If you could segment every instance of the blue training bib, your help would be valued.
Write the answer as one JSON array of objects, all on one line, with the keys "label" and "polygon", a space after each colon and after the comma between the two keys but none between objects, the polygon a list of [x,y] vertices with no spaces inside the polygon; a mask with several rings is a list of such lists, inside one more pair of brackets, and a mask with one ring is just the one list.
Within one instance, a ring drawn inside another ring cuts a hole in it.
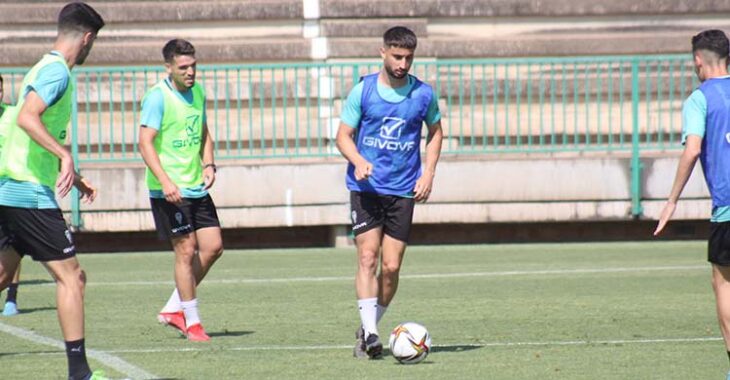
[{"label": "blue training bib", "polygon": [[422,127],[433,96],[433,88],[414,77],[412,86],[405,99],[397,103],[388,102],[379,95],[377,89],[378,73],[362,77],[363,89],[361,102],[362,116],[356,134],[356,145],[360,154],[373,165],[372,175],[366,180],[356,182],[354,174],[354,165],[348,164],[346,183],[349,190],[354,191],[403,196],[412,192],[421,173],[420,143]]},{"label": "blue training bib", "polygon": [[713,207],[730,206],[730,78],[714,78],[706,81],[700,85],[699,89],[705,96],[707,103],[706,129],[702,144],[700,158],[708,188],[712,198]]}]

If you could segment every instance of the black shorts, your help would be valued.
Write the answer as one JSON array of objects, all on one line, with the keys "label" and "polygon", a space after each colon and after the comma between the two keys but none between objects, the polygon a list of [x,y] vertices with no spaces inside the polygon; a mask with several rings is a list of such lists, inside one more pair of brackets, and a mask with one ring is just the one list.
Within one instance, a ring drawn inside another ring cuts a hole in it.
[{"label": "black shorts", "polygon": [[164,199],[150,198],[152,211],[158,235],[161,240],[168,240],[174,237],[186,235],[200,229],[210,227],[220,227],[219,221],[216,208],[209,194],[201,198],[184,198],[181,204],[177,205],[169,202]]},{"label": "black shorts", "polygon": [[29,255],[33,260],[43,262],[68,259],[75,256],[76,251],[72,236],[60,209],[34,209],[0,206],[0,248],[4,249],[10,246],[20,255]]},{"label": "black shorts", "polygon": [[407,243],[409,239],[415,202],[413,198],[402,197],[390,195],[380,195],[372,193],[351,191],[350,195],[351,207],[352,230],[355,236],[375,228],[382,226],[384,234],[396,239]]},{"label": "black shorts", "polygon": [[730,222],[719,222],[721,223],[710,222],[710,235],[708,243],[708,261],[719,266],[730,266]]}]

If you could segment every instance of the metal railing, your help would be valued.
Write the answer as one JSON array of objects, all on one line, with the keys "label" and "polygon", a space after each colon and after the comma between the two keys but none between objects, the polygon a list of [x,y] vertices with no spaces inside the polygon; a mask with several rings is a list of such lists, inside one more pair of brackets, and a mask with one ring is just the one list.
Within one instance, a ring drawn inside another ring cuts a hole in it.
[{"label": "metal railing", "polygon": [[[543,153],[572,151],[629,152],[632,156],[632,214],[641,215],[640,151],[680,148],[682,102],[697,84],[688,54],[655,56],[615,56],[416,61],[411,73],[433,86],[438,95],[445,137],[443,154]],[[381,62],[374,61],[351,63],[310,63],[199,65],[197,81],[204,86],[207,96],[207,121],[215,142],[217,159],[324,157],[338,154],[334,140],[343,101],[361,76],[379,70]],[[166,75],[163,67],[79,67],[73,71],[77,101],[72,119],[71,147],[79,163],[141,160],[137,145],[140,103],[145,91]],[[24,69],[0,69],[5,78],[6,98],[16,99]]]}]

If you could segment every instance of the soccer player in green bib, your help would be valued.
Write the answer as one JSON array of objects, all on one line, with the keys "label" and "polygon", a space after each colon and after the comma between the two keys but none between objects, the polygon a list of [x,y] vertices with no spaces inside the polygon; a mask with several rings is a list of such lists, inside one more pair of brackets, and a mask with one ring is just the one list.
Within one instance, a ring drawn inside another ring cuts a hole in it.
[{"label": "soccer player in green bib", "polygon": [[158,315],[158,321],[181,331],[190,341],[208,341],[209,337],[202,326],[197,307],[196,288],[223,251],[220,225],[215,206],[208,192],[215,180],[216,168],[214,163],[213,142],[207,127],[205,107],[206,100],[202,86],[195,83],[196,69],[195,49],[190,42],[180,39],[173,39],[166,44],[162,51],[168,76],[153,87],[146,93],[142,102],[139,141],[140,152],[147,166],[146,177],[154,220],[160,238],[171,242],[175,255],[175,289],[166,304]]},{"label": "soccer player in green bib", "polygon": [[85,354],[84,323],[84,299],[85,275],[75,255],[74,242],[55,198],[54,188],[60,198],[66,196],[73,186],[77,187],[86,201],[92,202],[97,191],[76,173],[72,156],[64,146],[67,128],[71,116],[74,91],[70,71],[73,67],[84,63],[104,22],[100,15],[87,4],[75,2],[62,7],[58,19],[58,33],[52,51],[44,56],[23,78],[18,103],[6,111],[1,119],[0,132],[3,138],[0,160],[0,290],[7,287],[17,269],[23,253],[44,265],[56,282],[57,313],[65,343],[68,366],[68,379],[73,380],[98,379],[104,377],[98,372],[91,373]]},{"label": "soccer player in green bib", "polygon": [[[2,316],[13,316],[19,314],[17,306],[17,293],[19,285],[19,280],[21,267],[20,262],[17,268],[8,287],[8,290],[5,303],[2,312]],[[4,78],[0,74],[0,119],[2,116],[9,107],[9,104],[3,102],[4,94]],[[0,128],[0,150],[1,152],[3,139],[2,132],[2,128]],[[9,118],[6,124],[12,122]],[[0,121],[0,125],[4,122]],[[10,117],[9,113],[8,117]]]},{"label": "soccer player in green bib", "polygon": [[[1,118],[3,114],[8,106],[9,105],[3,102],[4,92],[4,79],[1,74],[0,77],[0,116]],[[0,147],[1,149],[1,145],[0,143]]]}]

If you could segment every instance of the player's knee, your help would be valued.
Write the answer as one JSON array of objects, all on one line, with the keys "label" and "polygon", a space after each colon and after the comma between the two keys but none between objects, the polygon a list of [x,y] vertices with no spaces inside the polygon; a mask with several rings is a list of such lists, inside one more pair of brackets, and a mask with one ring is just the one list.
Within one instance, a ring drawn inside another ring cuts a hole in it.
[{"label": "player's knee", "polygon": [[175,252],[176,261],[180,263],[190,264],[192,265],[196,252],[194,245],[186,245],[177,248]]},{"label": "player's knee", "polygon": [[212,256],[213,259],[216,260],[222,256],[224,249],[222,243],[213,247],[211,256]]},{"label": "player's knee", "polygon": [[87,280],[86,274],[84,270],[79,270],[78,281],[77,285],[78,287],[79,292],[81,293],[83,298],[83,296],[85,291],[85,287]]},{"label": "player's knee", "polygon": [[382,271],[383,275],[396,275],[399,273],[400,269],[400,263],[397,261],[388,261],[384,260],[382,264]]},{"label": "player's knee", "polygon": [[376,267],[378,262],[378,255],[374,252],[369,252],[365,251],[360,254],[358,262],[359,262],[359,268],[373,271]]},{"label": "player's knee", "polygon": [[69,276],[70,281],[69,285],[79,289],[79,290],[83,291],[85,287],[86,281],[86,276],[85,271],[79,268],[77,268],[74,272],[72,276]]},{"label": "player's knee", "polygon": [[76,268],[72,270],[58,275],[56,282],[58,286],[62,286],[71,291],[76,292],[83,292],[85,287],[86,281],[86,274],[81,268]]}]

